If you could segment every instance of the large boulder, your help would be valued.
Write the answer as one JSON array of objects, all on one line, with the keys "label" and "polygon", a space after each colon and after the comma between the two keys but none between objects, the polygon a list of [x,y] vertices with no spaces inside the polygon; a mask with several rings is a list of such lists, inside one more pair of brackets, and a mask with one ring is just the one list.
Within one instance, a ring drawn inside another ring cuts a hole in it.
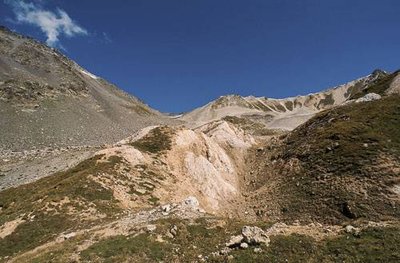
[{"label": "large boulder", "polygon": [[270,242],[270,240],[266,233],[260,228],[255,226],[244,226],[242,229],[242,231],[243,241],[251,245],[256,245],[263,244],[268,245]]},{"label": "large boulder", "polygon": [[354,101],[357,103],[361,102],[365,102],[377,100],[381,99],[381,95],[374,93],[369,93],[364,96]]},{"label": "large boulder", "polygon": [[194,208],[198,207],[199,205],[199,203],[196,197],[192,196],[188,196],[190,197],[187,197],[184,201],[185,204]]},{"label": "large boulder", "polygon": [[230,240],[226,243],[226,247],[232,248],[240,246],[243,240],[243,236],[242,235],[239,235],[235,236],[231,236]]},{"label": "large boulder", "polygon": [[234,248],[238,247],[245,248],[249,246],[247,245],[258,245],[262,244],[268,246],[270,242],[270,240],[268,236],[261,228],[254,226],[244,226],[241,231],[241,235],[231,236],[230,240],[224,245],[229,248]]}]

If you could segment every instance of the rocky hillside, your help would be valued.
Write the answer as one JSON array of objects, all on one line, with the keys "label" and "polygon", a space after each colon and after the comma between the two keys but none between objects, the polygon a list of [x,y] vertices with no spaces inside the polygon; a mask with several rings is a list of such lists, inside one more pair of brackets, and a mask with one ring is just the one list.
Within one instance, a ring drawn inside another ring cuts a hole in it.
[{"label": "rocky hillside", "polygon": [[36,148],[87,145],[96,145],[115,142],[146,126],[165,122],[169,122],[169,118],[163,116],[158,112],[104,80],[88,72],[56,50],[48,47],[32,39],[14,33],[3,27],[0,30],[0,124],[1,128],[0,141],[0,150],[25,150]]},{"label": "rocky hillside", "polygon": [[[323,110],[331,108],[346,103],[347,101],[355,98],[357,94],[362,94],[368,86],[372,85],[383,79],[394,79],[390,74],[380,70],[376,70],[371,74],[367,76],[337,87],[332,88],[325,91],[313,94],[282,99],[274,99],[263,97],[244,97],[237,95],[222,96],[216,100],[211,102],[204,106],[183,115],[181,119],[189,123],[190,127],[196,127],[212,121],[220,119],[227,116],[241,117],[255,121],[264,125],[269,129],[288,130],[292,130],[309,119],[317,113]],[[376,93],[380,93],[377,89]]]},{"label": "rocky hillside", "polygon": [[377,71],[366,77],[320,93],[279,100],[253,97],[226,96],[181,117],[182,126],[98,77],[93,75],[59,53],[35,41],[1,28],[0,38],[0,262],[400,262],[400,72],[388,73]]},{"label": "rocky hillside", "polygon": [[397,220],[400,216],[399,206],[400,144],[399,138],[400,116],[400,97],[396,95],[369,102],[354,103],[322,112],[290,133],[279,137],[255,153],[249,161],[251,174],[247,177],[247,190],[251,192],[248,200],[255,205],[255,213],[261,218],[278,218],[285,221],[296,220],[336,223],[352,219],[375,220]]},{"label": "rocky hillside", "polygon": [[[400,258],[398,232],[400,228],[399,211],[400,138],[398,129],[400,122],[400,97],[394,94],[372,101],[352,101],[342,106],[323,111],[290,133],[259,133],[260,127],[235,119],[219,120],[194,129],[166,126],[148,127],[104,149],[99,150],[74,167],[23,185],[16,186],[0,192],[0,262],[111,262],[115,261],[154,262],[164,261],[175,262],[259,262],[265,260],[276,262],[327,262],[350,261],[356,258],[361,262],[397,262]],[[378,86],[369,86],[375,92]],[[378,250],[373,249],[377,246],[383,246]]]}]

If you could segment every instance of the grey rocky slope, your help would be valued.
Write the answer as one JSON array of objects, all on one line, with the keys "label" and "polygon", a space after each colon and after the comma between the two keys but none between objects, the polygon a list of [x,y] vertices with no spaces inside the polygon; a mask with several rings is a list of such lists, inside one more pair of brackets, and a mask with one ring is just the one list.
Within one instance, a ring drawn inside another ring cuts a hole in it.
[{"label": "grey rocky slope", "polygon": [[129,95],[108,82],[88,72],[56,50],[48,47],[32,39],[16,34],[3,27],[0,30],[0,149],[13,150],[25,150],[34,148],[88,145],[96,145],[114,142],[127,136],[133,132],[146,126],[151,125],[172,122],[169,118],[152,109],[133,96]]},{"label": "grey rocky slope", "polygon": [[[373,73],[367,76],[333,88],[320,92],[312,94],[281,99],[275,99],[262,97],[231,95],[223,96],[203,106],[181,116],[180,119],[185,121],[194,127],[229,116],[242,117],[248,120],[252,120],[265,125],[268,129],[288,130],[292,130],[312,117],[319,112],[345,103],[352,99],[358,94],[362,94],[362,92],[372,85],[388,78],[392,80],[397,75],[396,73],[390,74],[380,70],[375,70]],[[394,93],[398,88],[393,85],[392,89]],[[396,80],[392,82],[396,85]]]}]

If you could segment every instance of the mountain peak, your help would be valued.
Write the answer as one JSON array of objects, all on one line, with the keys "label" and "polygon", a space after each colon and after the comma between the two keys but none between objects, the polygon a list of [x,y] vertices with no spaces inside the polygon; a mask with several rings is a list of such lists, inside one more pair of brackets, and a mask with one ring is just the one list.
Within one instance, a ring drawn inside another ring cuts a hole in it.
[{"label": "mountain peak", "polygon": [[373,76],[384,76],[389,74],[389,73],[381,69],[376,69],[370,74]]}]

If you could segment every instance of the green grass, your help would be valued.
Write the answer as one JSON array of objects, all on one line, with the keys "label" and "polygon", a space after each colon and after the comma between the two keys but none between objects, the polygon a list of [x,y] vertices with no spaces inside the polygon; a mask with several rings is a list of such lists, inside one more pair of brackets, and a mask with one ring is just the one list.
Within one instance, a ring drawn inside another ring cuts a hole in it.
[{"label": "green grass", "polygon": [[[88,208],[89,203],[94,204],[98,212],[108,215],[105,220],[111,220],[120,210],[110,190],[104,188],[99,184],[88,178],[89,175],[95,175],[99,172],[103,172],[112,171],[114,166],[121,162],[121,159],[117,157],[112,157],[101,162],[96,162],[104,156],[99,155],[82,162],[72,169],[49,176],[32,183],[13,188],[0,192],[0,204],[3,208],[0,212],[0,224],[17,218],[23,216],[27,221],[18,226],[12,234],[0,240],[0,256],[10,256],[19,252],[29,250],[50,240],[63,231],[78,229],[84,227],[87,223],[79,218],[79,214],[82,209]],[[71,202],[69,205],[76,209],[78,214],[67,215],[68,209],[64,206],[52,206],[51,203],[61,201],[67,197]],[[51,211],[47,211],[46,207],[51,207],[56,210]],[[35,215],[34,219],[30,220],[27,215]]]},{"label": "green grass", "polygon": [[382,95],[384,95],[386,90],[389,89],[389,88],[395,77],[399,74],[400,74],[400,71],[397,71],[393,73],[379,78],[368,86],[366,89],[354,91],[350,98],[351,99],[356,99],[362,97],[367,94],[370,93],[374,93]]},{"label": "green grass", "polygon": [[0,257],[5,256],[9,256],[19,252],[29,250],[34,248],[39,245],[49,241],[61,230],[67,229],[72,227],[73,223],[64,216],[57,215],[49,216],[39,212],[34,220],[23,223],[17,227],[13,234],[3,239],[0,239]]},{"label": "green grass", "polygon": [[400,262],[400,229],[395,227],[389,227],[385,228],[372,228],[364,230],[358,235],[347,234],[336,238],[327,240],[324,245],[321,251],[325,256],[328,259],[332,262],[362,262],[366,263],[381,262]]},{"label": "green grass", "polygon": [[42,252],[35,255],[26,255],[21,257],[14,262],[18,263],[23,263],[27,262],[34,263],[60,263],[71,262],[71,255],[76,251],[76,247],[82,244],[82,242],[90,238],[89,234],[82,234],[84,235],[79,235],[75,237],[64,241],[63,243],[57,244],[46,250]]},{"label": "green grass", "polygon": [[317,108],[321,109],[319,108],[324,108],[324,107],[333,105],[335,102],[334,97],[333,99],[333,94],[329,94],[327,95],[322,99],[320,101],[317,107]]},{"label": "green grass", "polygon": [[153,238],[146,234],[140,234],[136,236],[117,236],[99,242],[93,245],[81,253],[82,262],[94,262],[99,261],[107,263],[108,262],[122,262],[129,258],[130,261],[143,262],[157,262],[166,257],[166,251],[172,247],[166,243],[156,242]]},{"label": "green grass", "polygon": [[274,135],[280,132],[272,130],[271,129],[267,129],[265,125],[261,123],[254,121],[249,118],[240,117],[234,116],[227,116],[222,119],[222,120],[226,121],[235,125],[245,131],[257,136],[267,136]]},{"label": "green grass", "polygon": [[157,127],[153,129],[146,135],[142,138],[138,140],[133,142],[129,144],[141,151],[155,154],[159,154],[163,152],[171,149],[172,142],[171,137],[173,133],[171,129],[166,126],[161,127]]},{"label": "green grass", "polygon": [[286,101],[285,104],[286,108],[291,111],[293,110],[294,105],[293,101]]},{"label": "green grass", "polygon": [[[199,260],[198,256],[208,257],[207,262],[227,262],[227,255],[213,256],[213,252],[220,251],[230,236],[239,234],[241,227],[247,223],[233,220],[213,218],[201,218],[194,220],[184,220],[172,218],[152,222],[158,227],[153,233],[141,232],[126,236],[120,235],[100,240],[95,243],[80,253],[81,262],[195,262]],[[270,246],[252,246],[247,249],[235,249],[228,254],[234,257],[229,262],[340,262],[400,262],[400,228],[396,225],[388,227],[367,228],[358,234],[345,234],[318,241],[309,236],[297,234],[272,236]],[[20,262],[65,262],[74,251],[74,247],[89,236],[78,236],[29,259],[25,258]],[[173,226],[177,226],[177,235],[173,238],[165,235]],[[271,227],[270,223],[259,222],[255,224],[264,229]],[[258,253],[253,252],[256,247],[263,249]],[[157,236],[162,236],[163,242],[157,241]]]},{"label": "green grass", "polygon": [[[301,171],[291,172],[289,176],[283,177],[284,182],[281,186],[281,191],[289,197],[285,202],[288,216],[295,218],[304,214],[311,214],[322,220],[344,220],[346,215],[343,210],[343,206],[348,205],[356,217],[375,219],[381,219],[387,217],[399,217],[400,213],[387,196],[391,195],[389,188],[399,179],[399,175],[395,172],[400,166],[400,96],[390,96],[377,101],[353,104],[322,112],[290,134],[285,141],[285,146],[280,151],[280,156],[283,160],[288,161],[293,158],[299,159],[301,163]],[[384,165],[392,168],[384,169],[379,166]],[[368,199],[364,196],[368,192]]]},{"label": "green grass", "polygon": [[[225,226],[215,226],[212,220],[203,218],[193,222],[175,219],[164,219],[156,222],[157,228],[154,233],[142,233],[138,235],[126,236],[119,236],[103,240],[93,245],[81,253],[83,262],[157,262],[161,261],[168,262],[197,262],[199,255],[208,257],[207,262],[227,262],[227,256],[213,256],[212,253],[220,250],[231,235],[238,234],[244,222],[227,221]],[[385,228],[372,228],[361,231],[358,235],[347,234],[318,241],[309,236],[294,234],[286,236],[280,235],[271,237],[270,246],[257,246],[263,250],[259,253],[254,252],[255,246],[245,249],[235,249],[228,254],[234,257],[230,262],[397,262],[400,258],[400,236],[398,227],[389,227]],[[173,225],[177,226],[178,232],[174,239],[169,238],[164,235]],[[156,235],[163,235],[164,242],[156,241]]]}]

